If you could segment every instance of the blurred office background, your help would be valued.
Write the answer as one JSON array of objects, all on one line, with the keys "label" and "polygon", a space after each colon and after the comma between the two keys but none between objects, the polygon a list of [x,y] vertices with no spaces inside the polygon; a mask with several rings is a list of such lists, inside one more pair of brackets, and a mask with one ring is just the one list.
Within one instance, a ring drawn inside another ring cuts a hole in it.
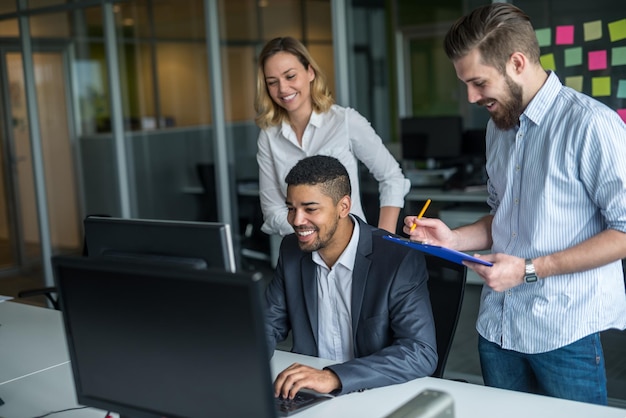
[{"label": "blurred office background", "polygon": [[[326,73],[338,104],[355,108],[366,117],[398,160],[402,161],[401,120],[412,117],[460,117],[463,132],[477,132],[479,139],[461,149],[480,150],[480,133],[489,118],[485,110],[467,103],[465,90],[440,46],[450,24],[463,13],[490,1],[470,0],[159,0],[0,0],[0,293],[10,293],[21,287],[52,284],[49,256],[82,251],[82,219],[88,214],[157,219],[221,221],[232,225],[239,265],[266,268],[267,237],[258,231],[261,219],[253,185],[258,175],[255,156],[257,133],[253,103],[256,86],[256,58],[265,42],[277,36],[292,36],[302,40]],[[622,0],[601,0],[592,4],[581,0],[529,0],[513,2],[528,12],[539,27],[626,18]],[[472,364],[470,371],[459,370],[460,375],[477,375],[473,327],[478,291],[469,291],[467,336],[458,337],[457,352],[457,366]],[[626,364],[610,361],[613,403],[626,400]],[[375,220],[376,193],[364,200],[369,214]],[[624,107],[623,99],[613,96],[599,98],[615,108]],[[603,75],[620,74],[619,60],[614,67],[603,68]],[[470,206],[468,213],[486,211],[485,205]],[[623,333],[611,333],[611,338],[624,344]]]}]

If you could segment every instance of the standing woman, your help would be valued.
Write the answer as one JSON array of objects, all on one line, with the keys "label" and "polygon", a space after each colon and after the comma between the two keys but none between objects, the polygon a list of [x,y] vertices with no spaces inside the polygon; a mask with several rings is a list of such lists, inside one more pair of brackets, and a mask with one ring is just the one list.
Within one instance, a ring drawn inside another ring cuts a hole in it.
[{"label": "standing woman", "polygon": [[366,220],[361,203],[357,159],[364,163],[379,184],[380,208],[378,227],[395,233],[399,214],[411,184],[404,176],[399,165],[366,119],[355,110],[334,104],[324,74],[302,43],[291,37],[281,37],[269,41],[262,50],[258,62],[257,94],[255,108],[257,113],[256,122],[261,130],[258,140],[257,158],[259,169],[260,200],[264,218],[263,231],[269,234],[287,235],[294,231],[287,221],[286,190],[285,176],[299,160],[312,155],[326,155],[335,157],[348,169],[352,190],[352,213]]}]

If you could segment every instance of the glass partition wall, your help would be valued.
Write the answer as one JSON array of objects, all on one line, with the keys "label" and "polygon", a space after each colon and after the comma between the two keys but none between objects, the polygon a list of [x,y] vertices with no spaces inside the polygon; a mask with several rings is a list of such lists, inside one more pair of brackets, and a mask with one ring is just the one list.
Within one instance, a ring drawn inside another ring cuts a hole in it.
[{"label": "glass partition wall", "polygon": [[88,214],[161,219],[229,221],[236,235],[250,225],[249,217],[258,214],[247,193],[237,193],[238,187],[257,178],[256,151],[257,130],[253,104],[256,86],[256,57],[265,42],[274,37],[289,35],[304,41],[334,84],[334,69],[331,0],[280,0],[262,1],[188,0],[70,1],[34,0],[1,2],[0,11],[0,92],[0,192],[2,199],[0,206],[0,276],[19,271],[40,275],[42,283],[53,283],[45,267],[49,255],[82,251],[82,218]]}]

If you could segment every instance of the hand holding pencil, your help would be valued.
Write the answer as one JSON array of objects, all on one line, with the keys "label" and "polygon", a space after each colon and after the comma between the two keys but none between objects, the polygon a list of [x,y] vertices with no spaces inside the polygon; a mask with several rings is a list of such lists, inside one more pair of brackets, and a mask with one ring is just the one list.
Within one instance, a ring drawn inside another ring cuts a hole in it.
[{"label": "hand holding pencil", "polygon": [[[429,206],[431,202],[431,199],[427,199],[422,209],[419,214],[418,213],[417,219],[421,219],[425,212]],[[413,232],[417,225],[418,224],[413,223],[410,229],[410,232]]]}]

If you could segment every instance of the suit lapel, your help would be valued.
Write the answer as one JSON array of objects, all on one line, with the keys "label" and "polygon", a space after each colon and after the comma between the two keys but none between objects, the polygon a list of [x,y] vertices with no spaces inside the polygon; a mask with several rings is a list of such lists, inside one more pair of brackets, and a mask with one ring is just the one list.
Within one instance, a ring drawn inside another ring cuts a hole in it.
[{"label": "suit lapel", "polygon": [[317,281],[316,275],[317,269],[317,265],[312,260],[311,254],[310,253],[302,258],[302,284],[303,294],[312,334],[315,340],[316,348],[317,350],[318,340],[318,304]]},{"label": "suit lapel", "polygon": [[[360,229],[360,233],[353,272],[352,283],[351,310],[353,337],[355,342],[355,338],[363,300],[368,276],[371,263],[369,256],[372,251],[372,227],[362,222],[358,218]],[[356,342],[355,344],[356,351]]]}]

